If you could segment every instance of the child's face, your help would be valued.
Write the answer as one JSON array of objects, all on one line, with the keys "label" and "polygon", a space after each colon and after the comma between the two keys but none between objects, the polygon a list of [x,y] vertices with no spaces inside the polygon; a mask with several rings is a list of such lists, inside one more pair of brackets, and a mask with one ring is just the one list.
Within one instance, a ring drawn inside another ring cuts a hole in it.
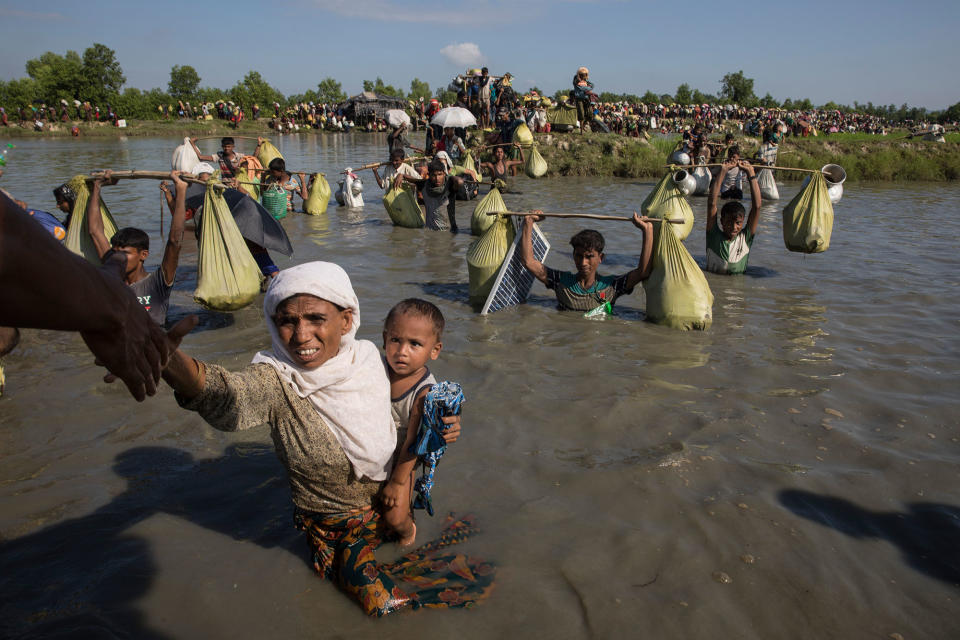
[{"label": "child's face", "polygon": [[721,216],[721,228],[725,237],[729,240],[731,240],[739,234],[743,228],[744,224],[744,216],[741,212],[736,214],[727,214]]},{"label": "child's face", "polygon": [[579,276],[585,279],[590,279],[594,277],[603,258],[603,254],[593,249],[574,249],[573,257]]},{"label": "child's face", "polygon": [[429,360],[436,360],[443,346],[435,332],[433,322],[426,317],[410,314],[403,314],[395,318],[383,332],[385,356],[390,370],[398,375],[410,375],[423,368]]}]

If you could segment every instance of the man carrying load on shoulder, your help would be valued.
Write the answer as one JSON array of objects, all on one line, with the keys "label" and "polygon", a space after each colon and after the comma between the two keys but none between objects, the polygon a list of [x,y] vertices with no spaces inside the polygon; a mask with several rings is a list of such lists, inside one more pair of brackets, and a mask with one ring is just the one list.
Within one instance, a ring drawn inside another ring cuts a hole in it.
[{"label": "man carrying load on shoulder", "polygon": [[180,179],[181,172],[172,171],[170,175],[176,187],[176,200],[169,234],[160,266],[152,274],[146,271],[144,264],[149,254],[149,235],[142,230],[130,227],[119,229],[109,241],[105,235],[100,206],[100,190],[103,184],[115,184],[116,180],[111,178],[111,171],[107,170],[104,175],[94,180],[86,213],[88,229],[101,261],[105,262],[115,253],[123,254],[126,259],[123,280],[132,288],[140,303],[154,321],[161,325],[165,324],[170,295],[176,274],[185,223],[185,206],[187,183]]},{"label": "man carrying load on shoulder", "polygon": [[[748,162],[731,158],[723,163],[718,174],[712,182],[707,205],[706,244],[707,270],[719,274],[742,274],[747,266],[750,249],[756,233],[761,203],[761,194],[754,168]],[[721,208],[719,224],[717,218],[717,203],[725,176],[734,169],[741,170],[746,173],[750,189],[752,204],[744,226],[745,210],[740,201],[729,201]]]},{"label": "man carrying load on shoulder", "polygon": [[413,181],[418,181],[422,179],[421,175],[409,164],[404,162],[405,156],[405,151],[401,148],[391,150],[389,163],[382,179],[375,166],[373,169],[374,176],[379,186],[385,191],[393,187],[398,187],[405,177]]},{"label": "man carrying load on shoulder", "polygon": [[[235,142],[233,138],[228,136],[221,139],[221,144],[222,150],[213,155],[205,155],[201,154],[195,143],[197,139],[196,137],[190,138],[190,142],[200,161],[215,161],[219,163],[221,174],[221,180],[225,182],[235,179],[240,170],[240,165],[245,156],[235,150]],[[261,145],[266,139],[258,137],[258,143],[252,155],[256,155]]]},{"label": "man carrying load on shoulder", "polygon": [[597,231],[588,229],[579,232],[571,238],[576,273],[563,271],[546,267],[534,257],[532,246],[532,229],[535,222],[544,219],[541,215],[524,217],[522,234],[519,248],[521,257],[526,268],[549,289],[554,289],[560,310],[591,311],[608,303],[612,306],[619,296],[632,293],[634,287],[649,276],[652,268],[653,225],[649,218],[634,213],[632,223],[643,232],[643,245],[637,267],[622,276],[598,276],[597,270],[604,257],[603,251],[605,244],[603,236]]}]

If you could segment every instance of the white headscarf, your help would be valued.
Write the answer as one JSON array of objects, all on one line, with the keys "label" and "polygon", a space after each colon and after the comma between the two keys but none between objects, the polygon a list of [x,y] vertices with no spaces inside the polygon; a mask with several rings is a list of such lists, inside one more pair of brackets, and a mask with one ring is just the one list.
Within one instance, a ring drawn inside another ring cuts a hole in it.
[{"label": "white headscarf", "polygon": [[[397,440],[390,407],[390,386],[378,348],[370,341],[354,339],[360,324],[359,304],[348,275],[336,264],[325,262],[311,262],[280,271],[270,284],[264,299],[266,322],[272,338],[272,350],[256,353],[253,363],[265,362],[276,368],[281,379],[290,384],[299,396],[309,401],[333,433],[352,465],[357,478],[366,477],[377,481],[386,479]],[[348,333],[342,336],[338,353],[315,369],[303,368],[292,361],[272,319],[280,302],[298,294],[309,294],[344,308],[353,309],[352,325]]]}]

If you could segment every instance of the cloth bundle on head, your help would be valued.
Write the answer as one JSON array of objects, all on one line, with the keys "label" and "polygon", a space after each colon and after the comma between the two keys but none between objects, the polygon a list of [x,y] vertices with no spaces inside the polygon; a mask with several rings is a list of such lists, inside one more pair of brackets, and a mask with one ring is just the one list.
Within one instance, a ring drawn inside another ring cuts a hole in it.
[{"label": "cloth bundle on head", "polygon": [[201,162],[195,165],[190,173],[194,175],[199,175],[203,173],[213,174],[215,172],[215,168],[210,164],[206,162]]},{"label": "cloth bundle on head", "polygon": [[[396,445],[397,435],[390,412],[390,384],[378,349],[371,341],[354,339],[360,324],[359,304],[348,275],[336,264],[325,262],[311,262],[280,271],[270,284],[264,299],[264,311],[272,341],[272,350],[257,353],[252,362],[268,363],[276,369],[281,379],[293,386],[299,396],[309,401],[334,435],[350,462],[358,479],[364,477],[377,481],[386,479]],[[316,369],[303,368],[292,361],[272,319],[280,302],[299,294],[311,295],[343,308],[351,308],[353,316],[351,328],[341,339],[339,352]]]}]

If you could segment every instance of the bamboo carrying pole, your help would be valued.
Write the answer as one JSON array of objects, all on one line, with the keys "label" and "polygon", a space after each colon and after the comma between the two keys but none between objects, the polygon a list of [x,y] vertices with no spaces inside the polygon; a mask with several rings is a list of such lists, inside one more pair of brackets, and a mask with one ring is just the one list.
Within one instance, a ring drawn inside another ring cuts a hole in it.
[{"label": "bamboo carrying pole", "polygon": [[[112,172],[111,178],[122,179],[151,179],[164,180],[170,178],[170,172],[154,171],[143,171],[130,170],[122,171]],[[184,182],[205,185],[208,183],[193,177],[185,176],[179,176]],[[89,182],[99,178],[104,178],[104,171],[91,173],[92,174],[85,179]],[[214,183],[214,188],[226,189],[227,187],[219,183]]]},{"label": "bamboo carrying pole", "polygon": [[[389,161],[382,161],[380,162],[367,163],[358,167],[353,167],[351,171],[357,171],[378,168],[392,163]],[[414,162],[430,158],[433,156],[421,156],[419,157],[414,157],[404,158],[403,163]],[[346,170],[340,172],[343,173],[347,173]]]},{"label": "bamboo carrying pole", "polygon": [[259,139],[257,137],[247,136],[240,136],[232,135],[226,134],[228,135],[212,136],[207,136],[197,137],[196,140],[221,139],[225,137],[229,137],[234,139],[257,140]]},{"label": "bamboo carrying pole", "polygon": [[[633,221],[633,217],[628,217],[581,213],[547,213],[502,211],[500,212],[489,212],[485,215],[491,216],[504,215],[512,215],[520,217],[541,216],[545,217],[566,218],[582,218],[602,220]],[[647,218],[651,222],[667,222],[673,224],[684,224],[685,220],[673,219],[669,219]]]},{"label": "bamboo carrying pole", "polygon": [[[757,171],[765,169],[773,170],[792,171],[816,173],[820,170],[813,169],[793,168],[788,167],[770,166],[757,164],[755,165],[750,165]],[[664,165],[668,168],[679,169],[695,169],[698,167],[714,167],[723,166],[723,163],[706,163],[708,164],[696,165]]]}]

